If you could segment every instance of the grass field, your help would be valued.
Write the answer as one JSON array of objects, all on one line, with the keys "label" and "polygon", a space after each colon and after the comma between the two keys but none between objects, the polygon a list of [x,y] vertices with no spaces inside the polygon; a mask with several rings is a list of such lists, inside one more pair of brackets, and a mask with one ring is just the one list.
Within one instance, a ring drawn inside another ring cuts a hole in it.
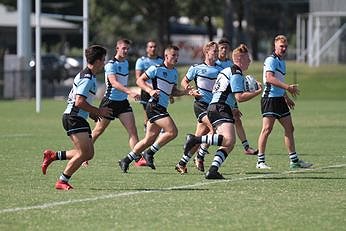
[{"label": "grass field", "polygon": [[[49,168],[46,176],[42,175],[40,167],[43,150],[48,147],[57,150],[70,149],[70,142],[61,125],[61,114],[65,107],[65,101],[46,100],[42,101],[42,113],[35,114],[35,100],[11,101],[0,101],[1,112],[0,117],[0,161],[1,167],[0,230],[191,230],[346,230],[346,144],[345,140],[346,122],[346,98],[345,94],[346,78],[341,76],[315,76],[318,83],[310,84],[312,69],[304,72],[297,67],[299,73],[305,72],[298,79],[302,92],[297,101],[296,109],[292,112],[295,126],[296,145],[301,158],[314,164],[313,169],[295,172],[288,172],[288,158],[283,143],[282,127],[276,125],[268,143],[267,154],[267,163],[272,166],[272,170],[262,171],[255,168],[256,157],[242,154],[241,144],[237,141],[236,147],[220,170],[227,179],[223,181],[207,181],[191,162],[188,167],[189,173],[181,176],[173,168],[181,156],[185,134],[194,131],[195,125],[190,98],[177,99],[175,104],[170,105],[169,110],[177,125],[180,133],[178,137],[159,151],[155,157],[157,169],[154,171],[146,167],[138,168],[131,166],[128,174],[122,174],[116,162],[129,151],[126,133],[118,121],[113,122],[109,128],[96,144],[96,154],[88,168],[82,168],[73,176],[71,183],[76,189],[66,192],[54,190],[55,181],[67,162],[54,162]],[[249,141],[255,146],[261,125],[261,119],[259,113],[259,97],[249,102],[240,104]],[[142,110],[139,104],[133,103],[140,137],[143,137],[142,124]],[[214,155],[207,155],[206,162],[209,166]],[[215,148],[211,148],[209,152],[214,153]]]}]

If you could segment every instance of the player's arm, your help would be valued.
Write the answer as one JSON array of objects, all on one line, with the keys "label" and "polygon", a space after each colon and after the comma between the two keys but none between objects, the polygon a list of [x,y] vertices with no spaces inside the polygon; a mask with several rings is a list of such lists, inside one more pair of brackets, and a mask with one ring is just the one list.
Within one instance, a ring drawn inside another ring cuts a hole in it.
[{"label": "player's arm", "polygon": [[157,97],[158,96],[160,91],[158,90],[153,89],[152,86],[147,84],[147,80],[149,80],[149,78],[145,72],[136,80],[136,83],[141,89],[145,91],[151,96]]},{"label": "player's arm", "polygon": [[200,97],[201,95],[198,90],[194,89],[194,87],[189,84],[190,82],[190,80],[186,77],[188,76],[184,76],[184,77],[181,82],[181,86],[186,92],[187,90],[188,95],[190,95],[194,97]]},{"label": "player's arm", "polygon": [[251,92],[243,91],[245,92],[238,92],[234,94],[235,97],[238,102],[244,102],[250,100],[258,95],[262,92],[262,88],[260,88],[256,90]]},{"label": "player's arm", "polygon": [[179,96],[188,95],[192,95],[190,94],[191,90],[189,89],[184,89],[186,90],[182,89],[178,89],[176,85],[174,85],[172,89],[172,94],[170,95],[175,96]]},{"label": "player's arm", "polygon": [[97,120],[102,117],[110,116],[112,112],[112,109],[107,107],[98,108],[88,103],[85,96],[81,95],[76,95],[75,104],[75,106],[81,109],[90,113],[92,119]]},{"label": "player's arm", "polygon": [[299,95],[299,90],[297,85],[295,84],[287,84],[277,79],[272,71],[267,71],[266,74],[266,82],[267,82],[273,85],[281,88],[286,90],[291,93],[294,98],[297,95]]},{"label": "player's arm", "polygon": [[187,77],[188,76],[184,76],[184,77],[181,82],[181,87],[186,90],[188,89],[192,89],[193,88],[190,84],[189,85],[190,81]]},{"label": "player's arm", "polygon": [[107,77],[113,88],[114,88],[125,93],[136,100],[139,100],[139,94],[131,90],[122,84],[117,80],[117,75],[113,74],[108,74]]}]

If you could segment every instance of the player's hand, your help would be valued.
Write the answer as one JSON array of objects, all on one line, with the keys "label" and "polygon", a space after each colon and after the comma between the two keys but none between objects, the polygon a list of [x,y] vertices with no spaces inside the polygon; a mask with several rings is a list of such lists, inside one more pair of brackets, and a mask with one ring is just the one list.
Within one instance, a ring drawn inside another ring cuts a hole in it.
[{"label": "player's hand", "polygon": [[202,94],[197,90],[192,89],[190,90],[189,90],[188,94],[196,98],[197,99],[201,98],[202,96]]},{"label": "player's hand", "polygon": [[100,121],[102,118],[103,117],[107,117],[111,116],[113,111],[112,110],[111,108],[106,107],[102,107],[98,109],[98,114],[90,113],[89,112],[89,117],[93,119],[96,122]]},{"label": "player's hand", "polygon": [[98,122],[101,118],[95,114],[93,113],[89,113],[89,117],[96,122]]},{"label": "player's hand", "polygon": [[233,110],[232,108],[232,113],[234,118],[237,119],[239,119],[242,115],[241,111],[239,109],[235,108]]},{"label": "player's hand", "polygon": [[169,97],[170,103],[171,104],[173,104],[175,101],[174,97],[172,96]]},{"label": "player's hand", "polygon": [[286,95],[285,100],[287,105],[290,109],[294,110],[295,104],[295,102],[288,97]]},{"label": "player's hand", "polygon": [[292,84],[288,86],[287,91],[290,92],[293,97],[295,97],[300,94],[300,90],[298,89],[298,85],[296,84]]},{"label": "player's hand", "polygon": [[135,101],[139,101],[140,99],[140,94],[136,92],[132,91],[131,91],[129,95],[129,96],[135,100]]},{"label": "player's hand", "polygon": [[262,91],[263,87],[262,88],[262,83],[258,81],[256,81],[258,86],[258,90]]},{"label": "player's hand", "polygon": [[158,98],[160,94],[160,90],[156,90],[153,89],[149,92],[150,96],[151,96],[155,98]]}]

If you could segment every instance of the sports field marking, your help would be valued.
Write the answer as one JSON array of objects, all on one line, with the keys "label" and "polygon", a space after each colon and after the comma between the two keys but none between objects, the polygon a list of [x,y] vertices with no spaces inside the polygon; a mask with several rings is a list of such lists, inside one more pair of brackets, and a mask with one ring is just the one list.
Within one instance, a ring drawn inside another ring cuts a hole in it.
[{"label": "sports field marking", "polygon": [[317,168],[308,169],[304,169],[297,171],[291,172],[293,171],[285,171],[281,173],[269,173],[261,175],[255,176],[235,178],[223,180],[217,180],[207,181],[189,185],[176,186],[153,190],[143,190],[130,192],[118,193],[114,193],[101,196],[87,198],[53,202],[49,203],[45,203],[40,205],[23,207],[12,208],[2,209],[0,210],[0,214],[5,213],[18,212],[36,209],[44,209],[62,205],[70,204],[87,202],[107,199],[125,196],[137,195],[138,194],[151,193],[179,189],[190,188],[207,185],[219,183],[225,183],[245,180],[254,179],[260,179],[280,175],[284,175],[290,173],[306,171],[313,171],[331,168],[341,168],[346,166],[346,164],[341,164],[339,165],[335,165]]},{"label": "sports field marking", "polygon": [[8,134],[0,135],[0,138],[8,138],[23,137],[31,137],[32,135],[33,134],[28,134],[21,133],[17,134]]}]

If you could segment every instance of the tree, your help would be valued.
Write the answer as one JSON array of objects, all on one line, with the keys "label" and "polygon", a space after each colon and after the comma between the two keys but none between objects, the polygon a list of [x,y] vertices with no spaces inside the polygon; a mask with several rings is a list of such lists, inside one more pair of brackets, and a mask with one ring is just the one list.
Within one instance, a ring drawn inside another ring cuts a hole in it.
[{"label": "tree", "polygon": [[162,46],[166,45],[170,42],[169,25],[169,18],[176,13],[174,0],[160,0],[156,1],[146,0],[139,1],[135,0],[116,0],[112,1],[106,0],[91,0],[90,15],[91,40],[95,42],[100,41],[109,44],[113,44],[117,37],[125,37],[137,42],[142,43],[149,38],[157,39]]},{"label": "tree", "polygon": [[213,24],[213,17],[222,17],[223,13],[224,5],[224,0],[216,0],[212,1],[208,0],[176,0],[177,4],[179,8],[179,12],[181,16],[186,16],[193,20],[196,25],[206,25],[208,33],[209,39],[211,41],[213,40],[214,34],[216,30],[215,26]]}]

